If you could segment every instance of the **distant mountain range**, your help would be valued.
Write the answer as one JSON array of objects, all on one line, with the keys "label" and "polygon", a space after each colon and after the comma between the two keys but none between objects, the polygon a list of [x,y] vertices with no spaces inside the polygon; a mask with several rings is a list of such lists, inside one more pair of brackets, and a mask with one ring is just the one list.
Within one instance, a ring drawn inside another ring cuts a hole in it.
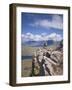
[{"label": "distant mountain range", "polygon": [[26,41],[22,43],[22,45],[29,46],[37,46],[35,47],[39,46],[43,46],[45,42],[48,46],[55,44],[59,44],[60,42],[61,41],[56,41],[58,42],[51,40],[47,40],[49,41]]}]

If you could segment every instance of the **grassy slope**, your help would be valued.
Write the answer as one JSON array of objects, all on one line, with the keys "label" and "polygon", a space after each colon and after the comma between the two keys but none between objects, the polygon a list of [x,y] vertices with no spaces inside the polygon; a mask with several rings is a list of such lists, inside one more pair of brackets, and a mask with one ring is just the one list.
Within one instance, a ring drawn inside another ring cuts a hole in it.
[{"label": "grassy slope", "polygon": [[[22,46],[22,56],[32,56],[33,55],[33,51],[34,52],[39,48],[43,49],[41,48],[43,47],[32,47],[26,46]],[[47,49],[51,48],[52,49],[56,48],[56,46],[52,45],[53,46],[48,46]]]},{"label": "grassy slope", "polygon": [[26,77],[30,76],[32,68],[32,60],[22,60],[22,64],[21,62],[22,66],[22,72],[21,73],[22,77]]}]

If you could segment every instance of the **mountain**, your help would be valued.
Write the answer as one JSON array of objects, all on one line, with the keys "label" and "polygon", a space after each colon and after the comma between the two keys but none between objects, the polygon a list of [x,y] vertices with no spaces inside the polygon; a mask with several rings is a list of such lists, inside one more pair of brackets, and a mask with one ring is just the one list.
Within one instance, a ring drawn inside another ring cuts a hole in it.
[{"label": "mountain", "polygon": [[54,43],[54,41],[53,40],[49,40],[47,41],[26,41],[22,43],[23,45],[28,46],[37,46],[35,47],[39,46],[43,46],[45,42],[46,43],[48,44],[46,45],[53,45]]},{"label": "mountain", "polygon": [[47,45],[53,45],[54,43],[54,41],[52,40],[48,40],[47,43]]}]

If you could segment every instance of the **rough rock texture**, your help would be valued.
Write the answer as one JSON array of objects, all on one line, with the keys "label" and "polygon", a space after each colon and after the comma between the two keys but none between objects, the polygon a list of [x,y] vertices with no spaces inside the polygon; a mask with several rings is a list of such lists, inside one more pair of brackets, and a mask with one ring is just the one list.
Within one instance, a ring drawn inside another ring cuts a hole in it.
[{"label": "rough rock texture", "polygon": [[35,52],[34,53],[32,61],[32,76],[47,76],[58,75],[62,75],[63,73],[63,51],[58,49],[54,50],[47,50],[46,48],[40,49],[40,48]]}]

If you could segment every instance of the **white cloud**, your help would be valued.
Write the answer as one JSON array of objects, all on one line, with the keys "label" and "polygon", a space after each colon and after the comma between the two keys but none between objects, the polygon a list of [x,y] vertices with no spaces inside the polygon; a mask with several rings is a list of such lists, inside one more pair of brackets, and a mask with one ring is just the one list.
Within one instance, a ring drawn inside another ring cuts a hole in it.
[{"label": "white cloud", "polygon": [[48,34],[46,33],[42,33],[41,36],[46,36]]},{"label": "white cloud", "polygon": [[37,41],[41,40],[42,39],[41,35],[34,35],[34,40]]},{"label": "white cloud", "polygon": [[57,15],[53,15],[52,20],[44,19],[38,20],[30,24],[31,26],[36,27],[51,28],[62,29],[63,29],[63,21],[61,17],[62,16]]},{"label": "white cloud", "polygon": [[62,39],[61,35],[54,33],[53,33],[49,35],[49,39],[51,39],[55,41],[61,41]]},{"label": "white cloud", "polygon": [[23,41],[26,41],[33,40],[34,36],[32,33],[25,33],[27,34],[22,34],[22,36],[21,36]]},{"label": "white cloud", "polygon": [[41,41],[45,40],[43,41],[48,40],[58,41],[62,40],[62,39],[61,35],[54,33],[52,33],[48,35],[45,33],[43,33],[39,35],[37,34],[35,35],[31,33],[25,33],[27,34],[22,34],[22,40],[23,42],[28,41]]}]

